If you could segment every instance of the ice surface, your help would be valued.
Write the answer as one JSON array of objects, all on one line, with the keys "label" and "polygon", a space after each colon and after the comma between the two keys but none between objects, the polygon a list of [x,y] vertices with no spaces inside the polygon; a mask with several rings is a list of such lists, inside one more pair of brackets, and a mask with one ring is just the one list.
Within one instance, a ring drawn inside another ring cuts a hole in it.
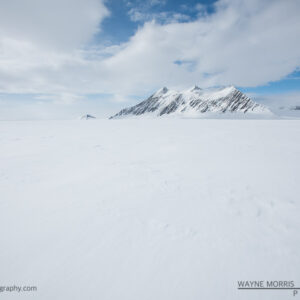
[{"label": "ice surface", "polygon": [[300,220],[299,216],[300,120],[217,120],[171,119],[143,120],[97,120],[93,122],[72,121],[0,122],[0,285],[34,285],[39,288],[37,293],[6,293],[0,295],[1,299],[81,300],[85,299],[116,300],[189,300],[293,299],[291,291],[237,291],[237,280],[294,280],[300,284]]}]

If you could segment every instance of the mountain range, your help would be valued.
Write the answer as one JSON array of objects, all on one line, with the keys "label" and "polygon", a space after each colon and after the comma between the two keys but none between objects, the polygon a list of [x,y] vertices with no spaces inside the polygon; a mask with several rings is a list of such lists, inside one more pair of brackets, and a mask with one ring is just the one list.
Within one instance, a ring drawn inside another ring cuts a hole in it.
[{"label": "mountain range", "polygon": [[162,88],[145,100],[134,106],[124,109],[109,118],[111,119],[143,116],[152,117],[157,117],[169,115],[174,115],[185,117],[191,117],[226,114],[247,115],[268,115],[272,114],[268,108],[254,101],[233,86],[215,89],[202,89],[197,86],[195,86],[187,90],[179,91],[170,90],[166,87]]}]

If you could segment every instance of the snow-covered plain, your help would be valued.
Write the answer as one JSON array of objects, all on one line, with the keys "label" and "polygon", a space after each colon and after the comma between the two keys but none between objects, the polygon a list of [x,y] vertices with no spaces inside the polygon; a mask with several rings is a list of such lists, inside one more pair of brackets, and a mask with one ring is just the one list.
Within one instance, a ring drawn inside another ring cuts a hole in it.
[{"label": "snow-covered plain", "polygon": [[262,299],[296,299],[289,290],[237,290],[237,280],[294,280],[296,285],[300,285],[300,195],[299,191],[300,149],[300,120],[218,120],[159,119],[153,120],[120,120],[0,122],[0,285],[31,285],[39,287],[37,292],[1,293],[0,299],[39,299],[44,300],[63,299],[137,300]]}]

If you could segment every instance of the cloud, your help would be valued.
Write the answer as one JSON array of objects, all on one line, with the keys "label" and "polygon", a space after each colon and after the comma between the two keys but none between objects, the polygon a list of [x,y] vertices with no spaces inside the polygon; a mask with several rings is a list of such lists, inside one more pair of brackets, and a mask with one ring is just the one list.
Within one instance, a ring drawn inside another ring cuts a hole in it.
[{"label": "cloud", "polygon": [[104,5],[102,0],[27,0],[25,1],[13,0],[1,1],[0,8],[0,39],[8,38],[29,42],[35,45],[44,46],[44,48],[67,49],[71,49],[79,46],[87,42],[99,29],[99,24],[104,17],[108,16],[109,12]]},{"label": "cloud", "polygon": [[134,0],[132,1],[128,1],[126,2],[128,7],[133,7],[137,8],[141,10],[146,10],[156,6],[161,7],[165,6],[167,2],[167,0]]},{"label": "cloud", "polygon": [[184,21],[189,19],[189,16],[181,13],[177,13],[170,11],[158,11],[152,8],[158,7],[161,8],[165,5],[167,1],[157,0],[153,0],[139,1],[131,2],[128,5],[130,8],[128,12],[131,21],[135,22],[139,22],[143,23],[155,20],[157,22],[164,24],[183,20]]},{"label": "cloud", "polygon": [[128,13],[130,17],[130,19],[134,22],[144,22],[155,21],[159,23],[164,24],[179,22],[189,21],[191,19],[188,15],[180,13],[168,12],[160,12],[156,13],[150,12],[144,12],[139,9],[135,8],[131,8]]},{"label": "cloud", "polygon": [[[279,1],[225,1],[217,2],[214,14],[200,18],[194,22],[184,23],[174,23],[162,25],[154,22],[146,23],[131,39],[124,49],[106,61],[111,69],[118,68],[118,76],[125,78],[129,69],[130,75],[128,81],[122,83],[127,90],[133,84],[132,90],[137,90],[139,86],[146,90],[148,86],[156,87],[165,85],[179,88],[197,83],[201,86],[223,85],[230,84],[241,86],[253,86],[262,85],[272,81],[279,80],[287,75],[300,65],[300,41],[294,37],[300,35],[300,20],[298,16],[300,9],[300,2],[294,1],[285,2]],[[173,64],[177,61],[190,61],[194,62],[192,70],[183,65]]]},{"label": "cloud", "polygon": [[76,94],[64,93],[60,93],[59,95],[55,94],[39,95],[35,97],[35,99],[44,101],[45,100],[51,100],[51,102],[61,104],[65,104],[67,105],[84,100],[85,98],[84,96]]},{"label": "cloud", "polygon": [[[81,72],[88,72],[89,59],[87,57],[93,49],[82,51],[95,34],[99,32],[102,20],[110,14],[105,6],[103,0],[29,0],[23,1],[11,0],[9,1],[1,1],[0,6],[0,91],[6,93],[72,93],[71,79],[74,78],[73,86],[80,84],[82,80]],[[111,52],[113,47],[105,49],[102,53]]]},{"label": "cloud", "polygon": [[[231,84],[242,86],[257,86],[283,78],[300,66],[300,40],[296,37],[300,36],[300,1],[264,0],[220,0],[216,3],[212,14],[200,14],[197,20],[184,22],[174,19],[170,22],[164,23],[153,21],[146,21],[126,43],[106,47],[100,44],[91,46],[88,43],[99,29],[101,22],[109,13],[101,0],[64,0],[40,1],[32,0],[22,1],[13,0],[0,2],[0,93],[33,93],[51,95],[56,99],[75,99],[85,94],[101,93],[114,94],[117,100],[127,99],[131,95],[145,95],[162,86],[180,89],[195,84],[204,87]],[[22,5],[17,13],[16,4]]]},{"label": "cloud", "polygon": [[162,6],[166,4],[167,0],[148,0],[149,5],[151,6],[155,6],[157,5]]},{"label": "cloud", "polygon": [[253,93],[254,94],[249,94],[250,97],[254,99],[258,102],[263,103],[268,106],[272,109],[276,111],[282,107],[289,108],[295,106],[300,106],[300,91],[290,91],[292,92],[288,92],[276,94],[266,94],[262,95]]},{"label": "cloud", "polygon": [[[296,1],[283,2],[279,1],[219,1],[216,6],[216,12],[212,15],[201,18],[194,22],[160,25],[153,23],[145,25],[133,38],[127,48],[113,58],[121,65],[120,58],[126,54],[128,64],[131,57],[140,62],[138,68],[144,68],[149,71],[145,75],[145,79],[149,79],[149,72],[156,73],[155,78],[164,82],[170,81],[170,84],[186,84],[197,81],[202,85],[234,84],[241,86],[250,86],[263,85],[270,81],[278,80],[290,73],[300,64],[300,41],[294,38],[300,34],[300,21],[298,17],[300,10],[300,3]],[[172,61],[197,61],[195,71],[191,74],[187,74],[183,68],[172,66]],[[211,76],[202,76],[205,74],[211,74]],[[155,72],[154,68],[160,71]]]}]

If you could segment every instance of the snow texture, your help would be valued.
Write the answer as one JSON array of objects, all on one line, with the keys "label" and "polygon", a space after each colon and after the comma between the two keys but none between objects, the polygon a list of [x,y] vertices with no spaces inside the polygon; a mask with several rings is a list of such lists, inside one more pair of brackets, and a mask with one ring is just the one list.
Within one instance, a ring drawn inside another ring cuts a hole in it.
[{"label": "snow texture", "polygon": [[79,300],[85,299],[118,300],[193,300],[294,299],[291,291],[237,291],[237,280],[293,280],[300,286],[300,220],[299,216],[300,120],[213,120],[185,119],[119,120],[113,121],[97,119],[93,122],[71,121],[38,121],[16,122],[2,121],[0,128],[0,238],[0,285],[36,285],[38,292],[2,293],[0,299]]}]

